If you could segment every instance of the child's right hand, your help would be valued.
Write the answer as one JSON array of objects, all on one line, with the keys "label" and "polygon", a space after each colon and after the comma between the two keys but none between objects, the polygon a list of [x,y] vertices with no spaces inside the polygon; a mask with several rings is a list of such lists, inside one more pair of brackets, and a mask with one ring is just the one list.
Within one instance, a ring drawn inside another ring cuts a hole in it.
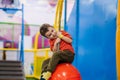
[{"label": "child's right hand", "polygon": [[53,48],[53,52],[56,52],[58,49],[57,45],[54,45]]},{"label": "child's right hand", "polygon": [[56,44],[60,43],[61,39],[59,38],[57,38],[54,44],[56,45]]},{"label": "child's right hand", "polygon": [[55,42],[53,47],[53,51],[57,51],[59,48],[58,44],[60,43],[61,39],[59,38],[57,38]]}]

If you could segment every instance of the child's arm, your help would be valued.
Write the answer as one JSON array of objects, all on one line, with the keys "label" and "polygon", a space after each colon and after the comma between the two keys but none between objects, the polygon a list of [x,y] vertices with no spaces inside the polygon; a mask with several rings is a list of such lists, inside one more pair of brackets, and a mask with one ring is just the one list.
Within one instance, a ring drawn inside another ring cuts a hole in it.
[{"label": "child's arm", "polygon": [[68,43],[72,43],[72,39],[65,36],[63,36],[59,39],[61,39]]},{"label": "child's arm", "polygon": [[58,37],[68,43],[72,43],[72,39],[61,34],[61,32],[57,32]]},{"label": "child's arm", "polygon": [[57,51],[58,50],[59,46],[58,46],[61,40],[60,38],[57,38],[54,44],[53,48],[53,52]]}]

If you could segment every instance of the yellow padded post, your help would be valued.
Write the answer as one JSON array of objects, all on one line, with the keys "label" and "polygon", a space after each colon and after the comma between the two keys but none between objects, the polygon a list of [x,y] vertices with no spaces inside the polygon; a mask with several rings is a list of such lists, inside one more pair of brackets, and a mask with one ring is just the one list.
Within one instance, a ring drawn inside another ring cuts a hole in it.
[{"label": "yellow padded post", "polygon": [[47,58],[48,58],[48,53],[49,49],[41,49],[41,51],[45,51],[45,56],[37,56],[38,48],[37,50],[38,44],[38,39],[40,35],[39,31],[35,36],[34,49],[34,70],[33,77],[39,79],[41,74],[39,73],[41,73],[41,69],[43,61]]},{"label": "yellow padded post", "polygon": [[45,59],[45,57],[40,56],[36,56],[36,65],[35,70],[36,70],[34,74],[34,76],[35,78],[40,79],[41,72],[42,64]]},{"label": "yellow padded post", "polygon": [[34,71],[33,76],[35,76],[37,72],[36,73],[37,69],[37,67],[36,69],[37,65],[37,58],[36,60],[37,54],[37,48],[38,40],[40,33],[38,32],[35,36],[34,49]]},{"label": "yellow padded post", "polygon": [[120,0],[118,0],[118,7],[117,20],[117,24],[116,37],[116,60],[117,70],[117,74],[118,80],[120,80]]},{"label": "yellow padded post", "polygon": [[62,13],[63,5],[63,0],[58,0],[56,11],[56,14],[54,23],[54,27],[58,32],[60,28]]}]

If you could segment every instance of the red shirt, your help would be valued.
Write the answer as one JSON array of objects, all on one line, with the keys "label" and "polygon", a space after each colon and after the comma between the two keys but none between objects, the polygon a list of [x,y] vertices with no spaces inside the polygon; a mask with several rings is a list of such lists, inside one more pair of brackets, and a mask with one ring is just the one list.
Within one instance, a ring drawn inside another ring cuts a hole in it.
[{"label": "red shirt", "polygon": [[[60,48],[58,49],[63,50],[69,50],[74,53],[74,50],[71,43],[68,43],[61,39],[60,46]],[[51,39],[49,40],[50,44],[50,48],[53,52],[53,50],[52,50],[56,39]],[[63,35],[67,37],[72,39],[72,38],[68,33],[64,31],[60,31],[62,34]]]}]

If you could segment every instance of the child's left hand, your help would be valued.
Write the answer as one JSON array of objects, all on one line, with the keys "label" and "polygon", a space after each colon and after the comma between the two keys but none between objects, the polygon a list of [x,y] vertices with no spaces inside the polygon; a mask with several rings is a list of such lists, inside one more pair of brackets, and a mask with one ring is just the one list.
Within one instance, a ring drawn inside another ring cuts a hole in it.
[{"label": "child's left hand", "polygon": [[59,37],[62,33],[61,32],[57,32],[57,37]]}]

